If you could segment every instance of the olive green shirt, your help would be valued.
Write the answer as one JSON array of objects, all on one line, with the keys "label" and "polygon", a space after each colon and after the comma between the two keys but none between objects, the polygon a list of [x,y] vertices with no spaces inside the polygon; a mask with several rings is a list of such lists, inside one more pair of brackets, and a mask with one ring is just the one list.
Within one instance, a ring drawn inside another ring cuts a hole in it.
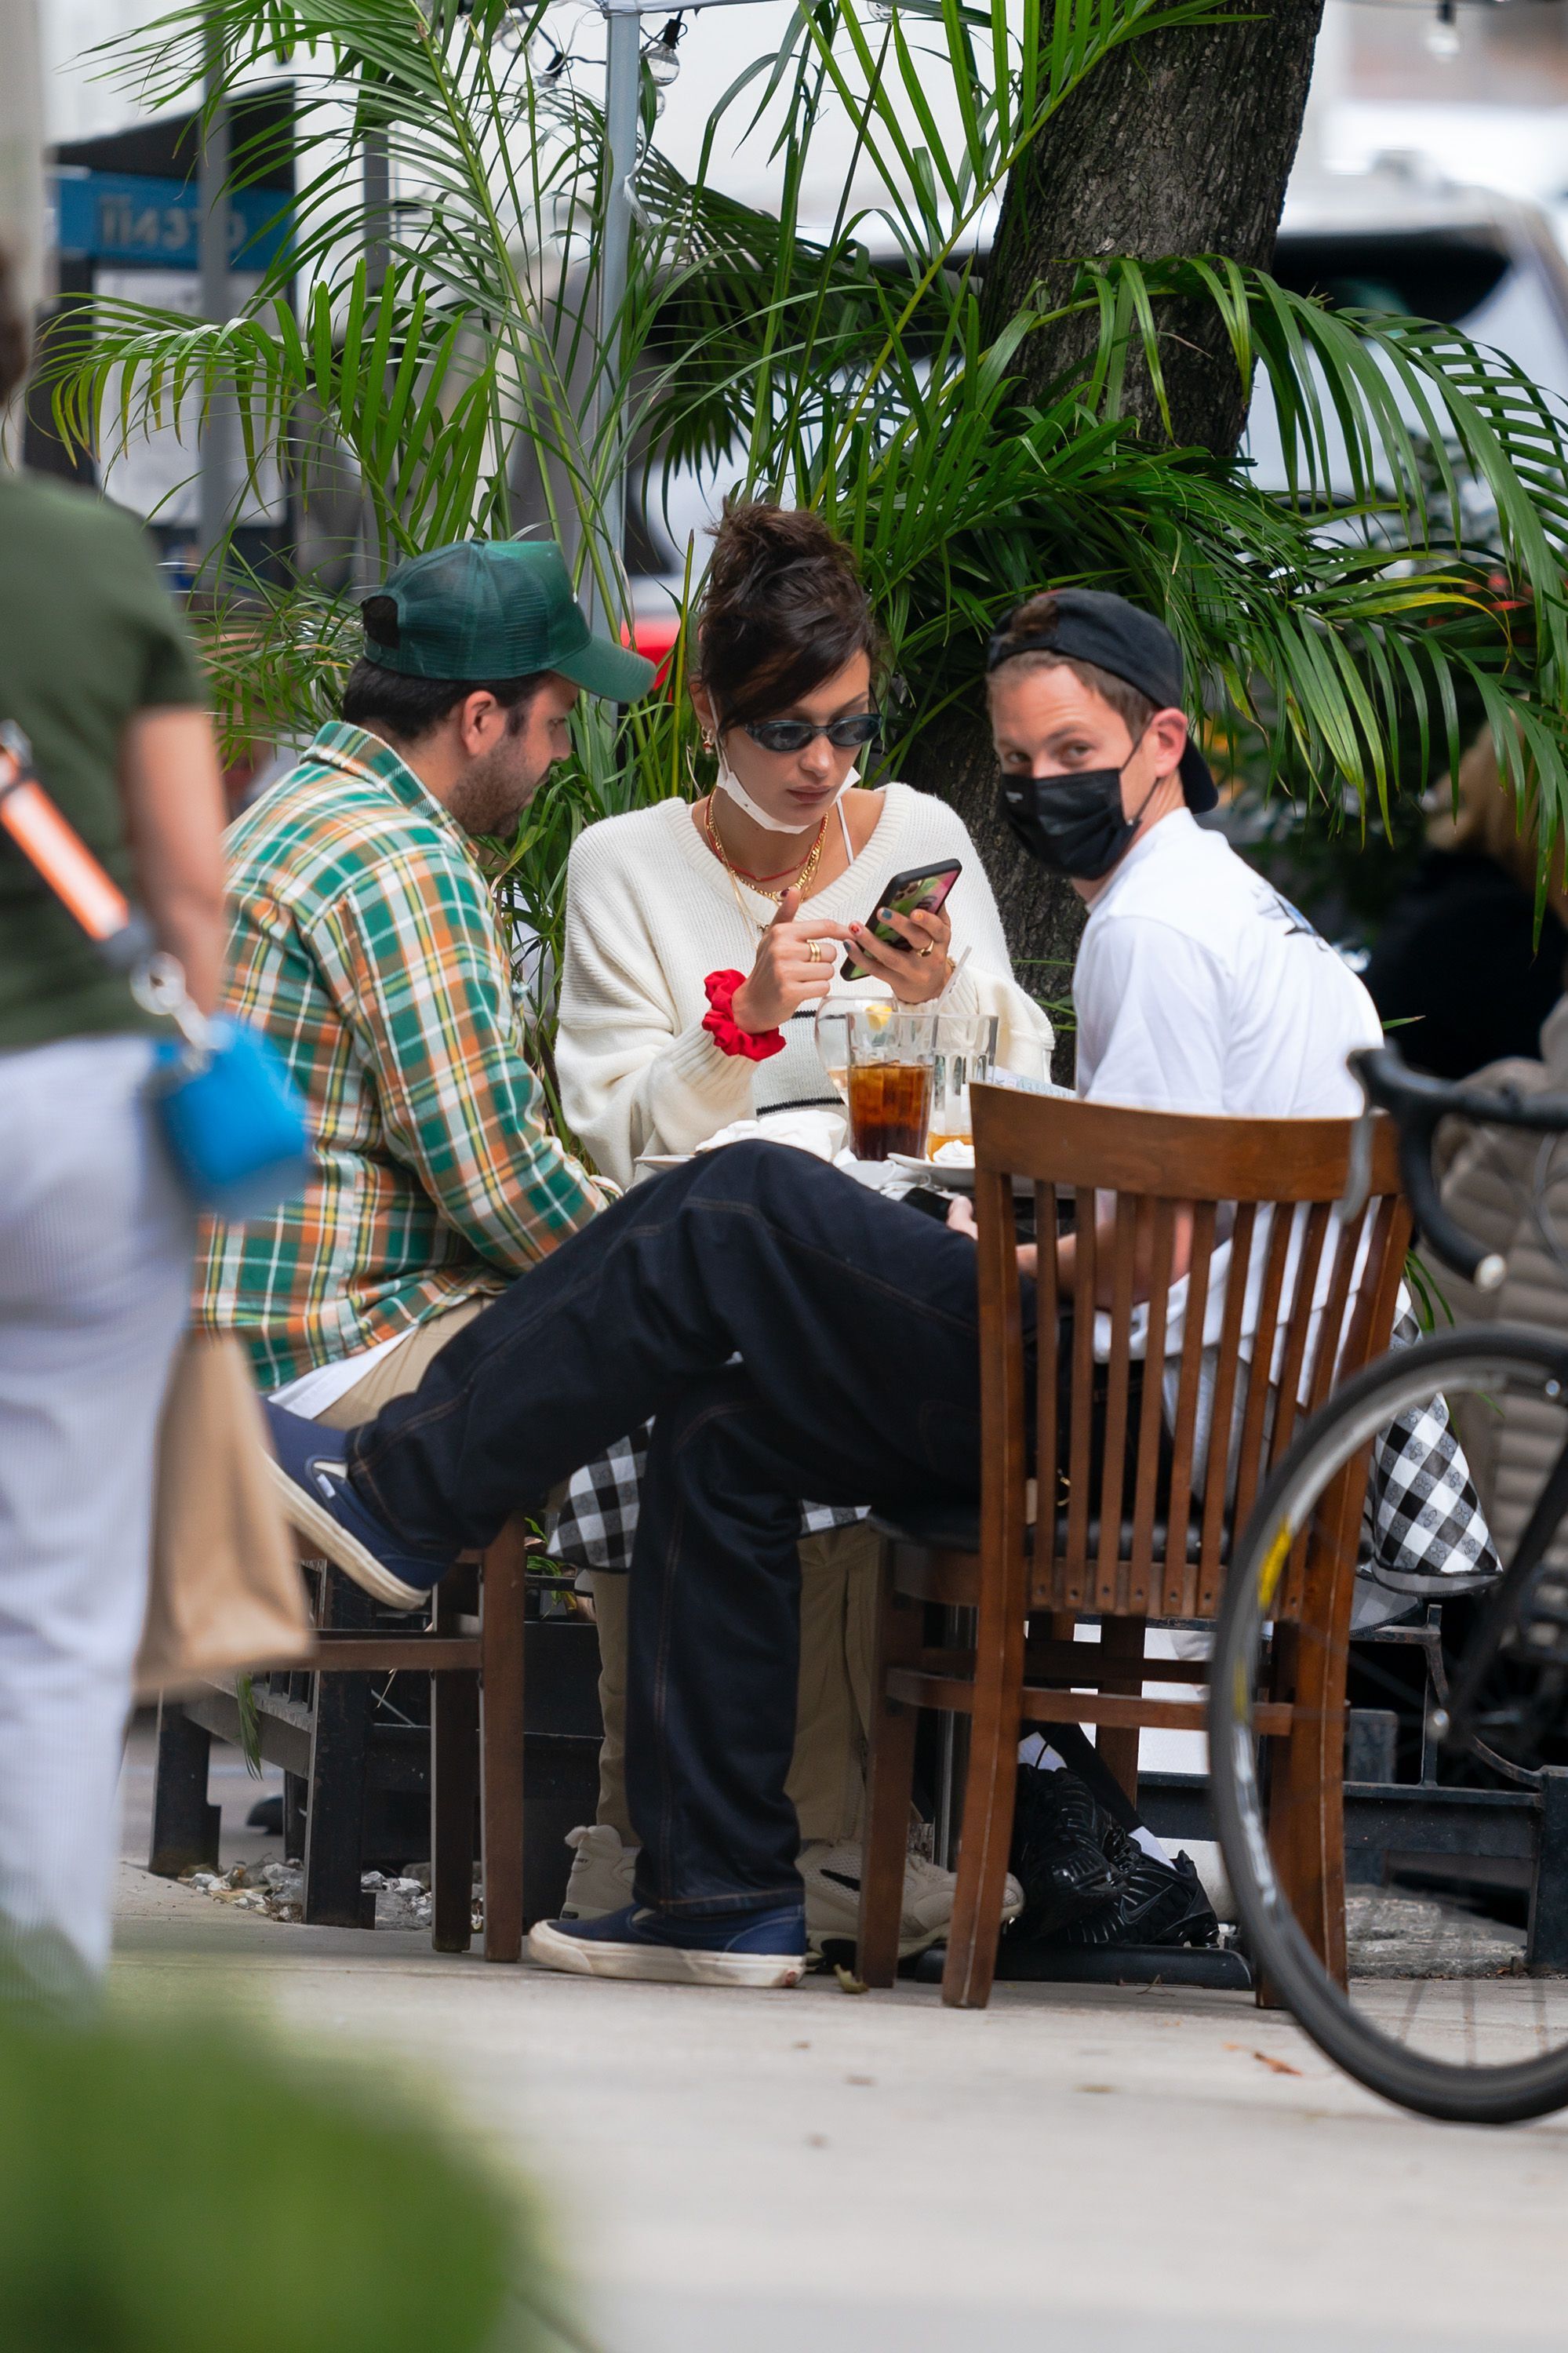
[{"label": "olive green shirt", "polygon": [[[31,741],[39,781],[122,888],[131,894],[133,876],[117,773],[124,726],[139,711],[206,705],[207,694],[196,657],[139,522],[93,492],[36,477],[0,475],[0,718],[16,723]],[[0,831],[0,1052],[67,1037],[153,1027],[130,997],[126,981],[104,970],[90,944],[7,836]]]}]

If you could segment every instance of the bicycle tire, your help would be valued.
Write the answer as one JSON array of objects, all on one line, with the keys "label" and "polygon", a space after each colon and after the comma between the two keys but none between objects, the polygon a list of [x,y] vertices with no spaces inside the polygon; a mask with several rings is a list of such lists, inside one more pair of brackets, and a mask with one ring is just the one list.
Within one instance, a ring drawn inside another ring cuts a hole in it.
[{"label": "bicycle tire", "polygon": [[1266,1602],[1290,1539],[1333,1474],[1323,1466],[1338,1463],[1417,1398],[1438,1394],[1463,1371],[1467,1388],[1513,1373],[1559,1380],[1568,1393],[1568,1345],[1542,1332],[1506,1325],[1422,1340],[1358,1374],[1298,1431],[1257,1500],[1230,1567],[1216,1628],[1210,1683],[1210,1772],[1217,1828],[1240,1917],[1255,1962],[1316,2045],[1354,2079],[1397,2105],[1448,2122],[1499,2125],[1525,2121],[1568,2106],[1568,2049],[1495,2066],[1460,2065],[1396,2044],[1374,2030],[1329,1975],[1285,1900],[1272,1868],[1250,1722],[1252,1683]]}]

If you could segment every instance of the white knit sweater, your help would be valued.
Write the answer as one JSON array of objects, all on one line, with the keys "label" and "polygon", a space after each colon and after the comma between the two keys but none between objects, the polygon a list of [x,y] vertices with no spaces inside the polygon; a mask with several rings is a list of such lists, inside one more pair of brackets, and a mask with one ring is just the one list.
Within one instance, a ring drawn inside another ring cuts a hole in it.
[{"label": "white knit sweater", "polygon": [[[601,1171],[625,1186],[640,1153],[686,1153],[730,1122],[808,1103],[837,1103],[814,1048],[813,1008],[803,1008],[786,1028],[786,1050],[760,1063],[723,1054],[701,1025],[708,1008],[703,982],[715,970],[751,971],[760,934],[778,911],[771,901],[733,881],[697,833],[687,801],[673,798],[589,828],[578,838],[569,859],[565,954],[556,1060],[566,1116]],[[954,957],[973,951],[947,1003],[954,1012],[999,1014],[999,1055],[1005,1065],[1035,1076],[1053,1039],[1045,1013],[1013,982],[1000,919],[980,860],[959,817],[942,802],[895,781],[884,787],[884,807],[867,845],[836,881],[805,902],[810,915],[845,923],[867,920],[895,873],[957,857],[965,867],[948,901]],[[874,997],[885,990],[869,980],[852,992]]]}]

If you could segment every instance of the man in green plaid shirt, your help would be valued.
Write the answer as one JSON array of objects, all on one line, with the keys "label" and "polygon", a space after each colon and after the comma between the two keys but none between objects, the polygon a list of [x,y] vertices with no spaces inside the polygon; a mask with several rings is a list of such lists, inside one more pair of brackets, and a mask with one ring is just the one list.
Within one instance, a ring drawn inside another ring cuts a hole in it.
[{"label": "man in green plaid shirt", "polygon": [[473,837],[507,832],[567,744],[567,718],[580,689],[632,701],[652,681],[652,663],[591,634],[553,543],[469,542],[437,550],[403,565],[365,607],[366,646],[346,685],[341,723],[323,726],[302,760],[238,821],[228,837],[231,922],[225,1009],[268,1033],[307,1103],[315,1169],[308,1192],[272,1219],[212,1227],[198,1275],[196,1321],[246,1339],[260,1385],[302,1412],[343,1427],[417,1382],[434,1351],[486,1301],[596,1214],[603,1198],[546,1126],[541,1090],[524,1056],[509,946]]}]

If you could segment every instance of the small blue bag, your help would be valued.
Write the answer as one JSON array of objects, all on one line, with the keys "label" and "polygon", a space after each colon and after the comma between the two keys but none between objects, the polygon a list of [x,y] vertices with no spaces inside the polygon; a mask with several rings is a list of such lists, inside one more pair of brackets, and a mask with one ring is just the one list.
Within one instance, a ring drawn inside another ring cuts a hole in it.
[{"label": "small blue bag", "polygon": [[159,1044],[156,1059],[157,1105],[171,1154],[198,1207],[220,1218],[234,1220],[264,1217],[305,1188],[310,1167],[302,1103],[278,1056],[264,1037],[220,1016],[208,1022],[206,1051],[169,1041]]},{"label": "small blue bag", "polygon": [[0,722],[0,823],[87,934],[108,969],[127,978],[134,999],[147,1011],[174,1019],[182,1040],[160,1042],[155,1050],[154,1097],[173,1157],[198,1208],[229,1220],[265,1217],[304,1189],[311,1174],[304,1106],[278,1055],[263,1037],[226,1018],[207,1018],[190,1000],[179,961],[156,948],[146,917],[131,904],[50,799],[35,771],[30,743],[17,725]]},{"label": "small blue bag", "polygon": [[265,1037],[224,1016],[207,1019],[187,1001],[178,965],[168,956],[154,956],[132,986],[141,1003],[176,1020],[183,1038],[160,1042],[155,1055],[154,1097],[172,1156],[198,1208],[228,1221],[265,1217],[303,1190],[311,1172],[303,1104],[281,1059]]}]

